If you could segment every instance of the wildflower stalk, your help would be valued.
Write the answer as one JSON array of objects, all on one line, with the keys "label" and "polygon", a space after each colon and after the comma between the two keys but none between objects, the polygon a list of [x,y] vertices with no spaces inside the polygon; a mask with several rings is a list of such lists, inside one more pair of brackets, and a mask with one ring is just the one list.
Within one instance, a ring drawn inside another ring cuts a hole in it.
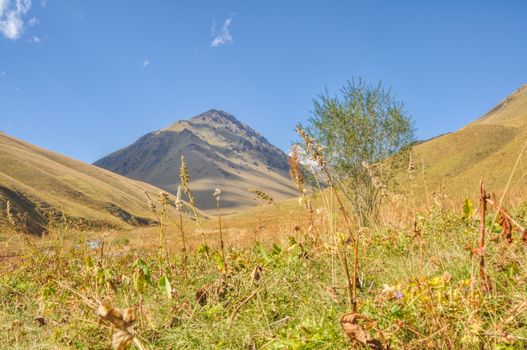
[{"label": "wildflower stalk", "polygon": [[306,195],[307,191],[305,187],[305,180],[301,168],[298,153],[297,147],[292,148],[292,153],[289,159],[290,172],[290,176],[299,191],[306,210],[309,215],[309,233],[315,229],[313,210],[310,199]]},{"label": "wildflower stalk", "polygon": [[169,199],[167,192],[160,192],[159,197],[159,201],[161,206],[161,210],[159,212],[156,206],[149,194],[145,190],[144,192],[148,201],[149,208],[151,212],[155,217],[159,223],[159,231],[160,247],[163,247],[165,255],[166,263],[170,265],[169,251],[165,232],[164,227],[164,222],[166,215],[166,206],[168,205]]},{"label": "wildflower stalk", "polygon": [[489,292],[491,288],[490,280],[489,279],[485,272],[485,262],[484,258],[485,246],[485,234],[486,206],[487,200],[491,197],[486,193],[482,180],[480,183],[480,232],[478,254],[480,255],[479,264],[479,273],[482,283],[482,287],[485,292]]},{"label": "wildflower stalk", "polygon": [[178,212],[179,220],[179,228],[181,235],[182,244],[183,262],[183,270],[185,275],[187,276],[188,272],[187,266],[188,262],[187,250],[186,245],[186,241],[183,224],[182,211],[182,206],[181,193],[182,189],[181,186],[178,186],[175,205],[176,207],[176,211]]},{"label": "wildflower stalk", "polygon": [[181,163],[180,176],[182,187],[189,200],[189,203],[195,217],[197,227],[200,232],[202,238],[202,242],[205,248],[207,246],[206,242],[206,238],[204,232],[202,228],[200,219],[195,204],[195,200],[191,192],[190,185],[190,177],[185,161],[184,156],[181,156]]},{"label": "wildflower stalk", "polygon": [[221,215],[221,189],[217,188],[216,188],[214,192],[214,196],[216,200],[217,205],[218,217],[219,232],[220,238],[220,245],[224,268],[225,273],[227,270],[227,264],[225,252],[223,235]]},{"label": "wildflower stalk", "polygon": [[338,192],[337,188],[326,161],[322,153],[322,146],[312,140],[312,139],[301,127],[297,127],[296,131],[304,141],[306,145],[306,152],[317,162],[325,176],[337,201],[340,210],[344,218],[348,233],[349,238],[354,244],[353,271],[353,277],[350,276],[347,256],[345,242],[341,239],[343,248],[342,261],[347,281],[347,286],[349,297],[349,301],[353,312],[357,312],[357,287],[359,243],[358,240],[358,235],[353,235],[350,216],[345,208],[342,200]]}]

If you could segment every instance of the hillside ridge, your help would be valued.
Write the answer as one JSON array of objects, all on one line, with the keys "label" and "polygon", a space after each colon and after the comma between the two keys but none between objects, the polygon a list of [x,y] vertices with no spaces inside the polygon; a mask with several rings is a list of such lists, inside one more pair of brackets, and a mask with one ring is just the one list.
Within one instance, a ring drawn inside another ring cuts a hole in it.
[{"label": "hillside ridge", "polygon": [[89,228],[127,228],[146,225],[153,223],[144,191],[156,198],[161,190],[149,184],[130,179],[108,171],[30,144],[0,132],[0,223],[7,223],[7,202],[11,206],[10,211],[18,225],[24,226],[26,231],[36,234],[45,233],[50,222],[66,218],[78,227]]},{"label": "hillside ridge", "polygon": [[[527,139],[527,85],[523,85],[501,101],[484,115],[456,131],[440,136],[414,146],[414,153],[424,167],[423,172],[425,178],[420,180],[419,186],[428,187],[429,192],[434,191],[443,186],[446,193],[457,199],[471,195],[478,186],[480,179],[484,181],[489,189],[501,193],[506,190],[510,192],[520,191],[527,186],[527,169],[524,165],[527,157],[521,152]],[[518,168],[513,169],[519,156],[520,160]],[[512,173],[511,183],[507,189],[508,180]]]}]

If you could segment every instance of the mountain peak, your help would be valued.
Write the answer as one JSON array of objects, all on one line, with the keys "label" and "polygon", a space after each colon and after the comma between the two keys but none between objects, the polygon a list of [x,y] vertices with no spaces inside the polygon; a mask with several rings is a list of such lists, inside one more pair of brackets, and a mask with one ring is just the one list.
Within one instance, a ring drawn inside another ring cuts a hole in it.
[{"label": "mountain peak", "polygon": [[215,209],[215,203],[211,198],[211,189],[221,188],[223,192],[222,206],[230,210],[254,205],[254,200],[248,190],[252,188],[262,189],[276,198],[283,198],[295,196],[296,192],[288,173],[288,159],[286,154],[249,126],[241,122],[231,114],[222,110],[212,109],[188,119],[179,121],[164,129],[143,136],[135,143],[96,162],[96,165],[129,177],[154,184],[168,192],[176,193],[179,183],[177,175],[181,165],[181,155],[185,156],[188,169],[192,177],[193,189],[198,206],[203,209]]},{"label": "mountain peak", "polygon": [[191,118],[190,121],[192,123],[200,123],[204,122],[221,124],[226,122],[231,123],[238,125],[242,125],[242,123],[233,115],[227,112],[222,110],[211,109],[198,115]]}]

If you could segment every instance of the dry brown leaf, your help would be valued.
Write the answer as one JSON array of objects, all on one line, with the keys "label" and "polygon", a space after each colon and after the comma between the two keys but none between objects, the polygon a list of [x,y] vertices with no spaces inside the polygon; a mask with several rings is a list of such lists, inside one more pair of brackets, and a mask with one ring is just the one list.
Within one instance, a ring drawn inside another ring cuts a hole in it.
[{"label": "dry brown leaf", "polygon": [[36,316],[34,319],[34,320],[38,325],[42,327],[43,326],[47,325],[47,320],[42,316]]},{"label": "dry brown leaf", "polygon": [[196,294],[196,301],[202,306],[206,305],[207,304],[207,300],[208,294],[206,287],[208,286],[205,286],[197,291]]},{"label": "dry brown leaf", "polygon": [[253,282],[253,283],[257,284],[261,278],[261,275],[263,271],[263,269],[261,266],[257,265],[253,270],[251,275],[251,279]]},{"label": "dry brown leaf", "polygon": [[358,345],[362,345],[367,347],[371,349],[381,350],[385,349],[382,344],[379,340],[373,338],[370,333],[365,330],[362,326],[358,324],[358,320],[363,320],[369,324],[370,328],[376,328],[376,323],[368,318],[362,315],[354,313],[348,313],[343,316],[340,321],[342,328],[344,332],[348,337],[350,341],[352,348],[354,348]]},{"label": "dry brown leaf", "polygon": [[499,221],[499,225],[501,226],[502,230],[501,235],[502,233],[502,237],[508,244],[512,243],[512,224],[510,220],[504,215],[500,212]]},{"label": "dry brown leaf", "polygon": [[102,319],[111,323],[114,329],[114,333],[112,339],[112,345],[115,350],[125,350],[131,343],[134,339],[133,330],[132,328],[135,321],[135,312],[133,308],[128,308],[121,312],[118,308],[113,307],[109,299],[104,299],[99,305],[97,311],[97,315]]}]

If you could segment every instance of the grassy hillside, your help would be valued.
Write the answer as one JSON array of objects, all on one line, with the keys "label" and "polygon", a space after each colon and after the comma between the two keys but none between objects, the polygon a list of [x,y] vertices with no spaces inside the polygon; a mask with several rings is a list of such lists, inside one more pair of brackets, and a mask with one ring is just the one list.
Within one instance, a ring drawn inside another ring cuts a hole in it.
[{"label": "grassy hillside", "polygon": [[25,230],[35,233],[43,232],[50,220],[60,220],[63,212],[76,224],[87,227],[111,227],[122,228],[147,224],[152,221],[143,189],[155,198],[159,195],[160,189],[145,183],[129,179],[113,173],[37,147],[0,133],[0,222],[7,222],[7,201],[11,204],[12,219],[25,226]]},{"label": "grassy hillside", "polygon": [[467,195],[472,195],[477,190],[480,179],[484,180],[488,188],[500,192],[504,191],[509,181],[509,177],[515,170],[509,186],[509,190],[523,194],[527,184],[525,176],[527,169],[527,160],[523,149],[527,141],[527,86],[523,86],[505,99],[489,112],[474,122],[455,132],[441,136],[415,146],[413,161],[418,166],[425,166],[417,172],[416,180],[420,188],[427,187],[430,193],[436,190],[442,183],[445,187],[445,193],[454,198],[460,198]]}]

